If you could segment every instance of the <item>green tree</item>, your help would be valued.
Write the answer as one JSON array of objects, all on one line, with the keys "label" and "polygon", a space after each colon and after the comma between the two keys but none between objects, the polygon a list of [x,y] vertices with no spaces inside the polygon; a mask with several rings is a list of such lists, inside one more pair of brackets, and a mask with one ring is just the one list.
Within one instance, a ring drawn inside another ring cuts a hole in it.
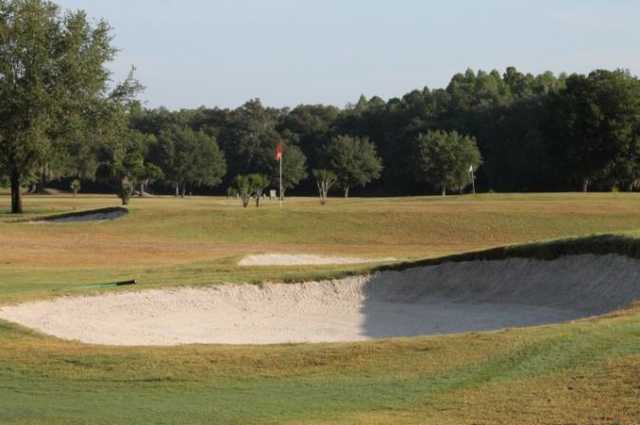
[{"label": "green tree", "polygon": [[70,189],[72,190],[73,194],[73,195],[75,198],[81,189],[81,182],[80,180],[76,178],[70,184]]},{"label": "green tree", "polygon": [[22,213],[21,186],[42,160],[54,142],[69,132],[74,117],[82,116],[84,110],[103,97],[110,74],[104,65],[113,58],[115,51],[111,46],[110,27],[103,20],[94,25],[82,11],[64,13],[53,3],[42,0],[9,0],[0,2],[0,98],[0,162],[8,171],[11,182],[11,213]]},{"label": "green tree", "polygon": [[640,134],[634,137],[628,148],[620,152],[612,164],[606,171],[607,176],[611,186],[617,186],[623,190],[632,191],[640,189]]},{"label": "green tree", "polygon": [[137,170],[135,177],[136,183],[139,188],[138,193],[140,197],[145,196],[147,192],[148,185],[154,182],[163,178],[164,174],[160,168],[156,165],[145,161],[143,167]]},{"label": "green tree", "polygon": [[[283,168],[282,178],[283,192],[280,196],[284,197],[286,191],[295,187],[308,176],[306,164],[306,157],[300,148],[294,144],[285,143],[283,149],[282,170]],[[274,159],[272,162],[271,173],[272,178],[271,180],[274,186],[278,187],[280,182],[279,165],[278,161]]]},{"label": "green tree", "polygon": [[71,136],[65,140],[62,150],[64,157],[64,171],[66,175],[80,179],[93,180],[99,165],[97,160],[99,144],[92,138],[85,138],[85,135],[76,134]]},{"label": "green tree", "polygon": [[253,191],[251,182],[249,176],[243,175],[239,175],[234,179],[231,187],[228,193],[237,195],[240,199],[244,208],[248,207]]},{"label": "green tree", "polygon": [[[133,153],[143,155],[147,148],[146,144],[153,138],[129,128],[130,121],[132,112],[140,108],[136,96],[145,89],[134,77],[135,68],[132,67],[128,77],[117,85],[105,98],[93,99],[86,107],[82,114],[73,114],[70,118],[69,132],[62,137],[59,147],[65,158],[64,167],[68,175],[79,178],[92,180],[97,177],[108,180],[130,174],[122,172],[122,165],[128,161]],[[116,185],[121,186],[122,181],[118,180]]]},{"label": "green tree", "polygon": [[226,161],[214,138],[201,131],[194,131],[187,127],[174,127],[161,132],[157,142],[161,151],[160,167],[166,179],[172,182],[175,186],[176,196],[186,196],[188,185],[194,185],[214,187],[221,183],[222,179],[226,173]]},{"label": "green tree", "polygon": [[480,153],[474,138],[461,135],[457,132],[431,131],[416,138],[414,145],[414,173],[419,181],[424,181],[440,188],[442,195],[446,196],[448,189],[461,191],[471,183],[470,167],[477,169],[482,162]]},{"label": "green tree", "polygon": [[252,196],[256,196],[256,207],[260,207],[261,198],[264,190],[269,184],[269,178],[264,175],[255,173],[255,174],[237,176],[233,181],[232,185],[227,193],[238,195],[242,202],[243,207],[247,208]]},{"label": "green tree", "polygon": [[115,139],[108,139],[100,145],[98,155],[99,165],[96,173],[98,178],[117,187],[116,192],[123,201],[124,205],[128,204],[130,198],[138,185],[144,187],[143,183],[160,172],[155,165],[145,162],[145,152],[148,144],[153,140],[153,136],[146,135],[126,127],[126,115],[115,112],[114,116],[119,116],[120,120],[113,120],[114,126],[119,124],[122,128],[114,133]]},{"label": "green tree", "polygon": [[613,71],[597,70],[587,76],[573,75],[566,80],[566,88],[551,98],[550,107],[552,119],[549,137],[554,141],[551,148],[558,167],[564,167],[572,180],[579,183],[583,191],[587,192],[595,180],[606,178],[609,170],[620,169],[632,169],[631,164],[621,164],[627,161],[634,161],[637,156],[628,154],[634,151],[633,145],[637,137],[640,126],[640,82],[626,71]]},{"label": "green tree", "polygon": [[324,156],[326,146],[332,135],[332,126],[336,123],[340,110],[334,106],[314,105],[300,105],[293,109],[283,116],[278,129],[283,136],[289,134],[294,135],[287,138],[291,140],[295,137],[295,144],[300,147],[306,158],[308,164],[317,165]]},{"label": "green tree", "polygon": [[118,195],[122,202],[122,206],[127,206],[134,191],[134,184],[125,176],[121,181],[119,190]]},{"label": "green tree", "polygon": [[332,186],[337,182],[337,178],[336,174],[332,171],[325,169],[318,169],[313,171],[313,175],[315,179],[319,194],[321,204],[324,205],[326,204],[328,198],[328,194]]},{"label": "green tree", "polygon": [[332,140],[327,149],[327,154],[329,166],[337,174],[337,183],[343,188],[346,199],[349,195],[350,188],[359,186],[363,187],[372,181],[380,177],[383,167],[382,162],[377,153],[376,147],[365,137],[338,136]]},{"label": "green tree", "polygon": [[260,174],[252,174],[248,176],[250,188],[256,198],[256,207],[260,207],[261,200],[264,190],[270,183],[270,179],[266,175]]},{"label": "green tree", "polygon": [[117,186],[116,192],[122,201],[123,205],[128,205],[130,199],[135,189],[136,181],[137,177],[144,173],[144,158],[140,141],[143,135],[132,130],[122,143],[104,145],[103,150],[103,160],[100,165],[98,173],[100,179],[107,182],[111,182]]},{"label": "green tree", "polygon": [[245,174],[256,172],[271,174],[273,166],[274,149],[277,143],[281,141],[281,137],[276,128],[281,111],[271,108],[265,108],[258,98],[248,102],[229,114],[227,122],[220,132],[219,139],[221,147],[225,153],[231,169],[238,173]]}]

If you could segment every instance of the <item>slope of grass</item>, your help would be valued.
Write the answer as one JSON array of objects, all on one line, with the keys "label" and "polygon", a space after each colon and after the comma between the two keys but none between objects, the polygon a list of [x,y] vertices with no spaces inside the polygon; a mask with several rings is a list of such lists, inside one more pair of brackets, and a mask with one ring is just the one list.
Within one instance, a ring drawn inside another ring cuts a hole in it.
[{"label": "slope of grass", "polygon": [[[260,346],[190,346],[167,348],[124,348],[89,346],[52,338],[0,321],[0,424],[425,424],[637,424],[640,420],[640,310],[632,308],[610,316],[560,325],[438,337],[386,340],[368,343]],[[261,210],[242,210],[233,200],[197,198],[183,201],[165,198],[133,201],[130,216],[114,222],[49,225],[15,223],[9,215],[0,216],[0,304],[58,295],[115,290],[94,285],[130,277],[138,278],[143,288],[228,282],[309,279],[370,271],[376,266],[239,268],[235,262],[246,253],[279,251],[393,257],[410,260],[432,257],[425,264],[440,261],[439,255],[455,255],[446,260],[496,259],[514,255],[548,259],[578,253],[617,253],[638,258],[640,250],[634,229],[640,228],[639,199],[632,195],[502,195],[444,199],[434,198],[335,200],[323,209],[313,200],[291,199],[283,210],[272,204]],[[114,197],[27,197],[26,204],[33,217],[117,205]],[[528,245],[529,241],[564,239]],[[578,236],[613,232],[617,235]],[[0,208],[9,200],[0,198]]]},{"label": "slope of grass", "polygon": [[591,254],[596,255],[619,255],[640,260],[640,239],[634,236],[637,232],[625,232],[620,234],[605,234],[554,240],[537,243],[522,244],[495,248],[416,261],[398,263],[381,266],[374,269],[379,271],[388,270],[403,270],[410,268],[436,265],[451,262],[487,261],[503,260],[510,258],[528,258],[546,261],[554,260],[566,256]]}]

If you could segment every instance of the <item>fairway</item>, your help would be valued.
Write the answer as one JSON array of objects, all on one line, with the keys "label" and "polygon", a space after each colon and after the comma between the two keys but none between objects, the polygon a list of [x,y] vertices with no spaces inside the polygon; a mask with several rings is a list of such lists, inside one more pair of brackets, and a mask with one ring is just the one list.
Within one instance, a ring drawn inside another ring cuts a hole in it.
[{"label": "fairway", "polygon": [[[454,270],[475,263],[512,265],[511,269],[485,270],[485,276],[509,274],[511,285],[523,284],[510,295],[500,287],[465,295],[467,301],[488,300],[497,293],[511,298],[513,311],[525,300],[535,304],[535,294],[550,293],[572,275],[571,288],[541,308],[582,307],[582,312],[526,323],[512,322],[513,326],[562,322],[538,327],[480,326],[473,332],[425,337],[425,329],[404,333],[412,338],[382,338],[397,335],[373,330],[390,322],[391,313],[370,324],[370,341],[266,345],[184,345],[164,347],[121,346],[94,338],[95,345],[58,339],[0,320],[0,423],[5,424],[246,424],[352,424],[389,423],[410,424],[579,423],[635,425],[640,417],[638,377],[640,373],[640,313],[630,302],[635,299],[640,223],[640,198],[632,194],[534,194],[454,197],[332,199],[323,208],[315,198],[289,198],[282,208],[270,201],[261,209],[243,209],[236,199],[198,197],[183,199],[164,197],[132,200],[129,213],[114,220],[33,224],[34,218],[118,206],[117,198],[106,196],[29,196],[24,199],[28,215],[17,221],[11,215],[0,216],[0,307],[79,297],[128,297],[139,291],[210,291],[211,285],[228,284],[285,283],[284,290],[309,281],[354,282],[369,273],[398,273],[435,267],[439,276],[451,269],[450,285],[462,285]],[[375,263],[274,266],[240,266],[246,255],[276,254],[383,259],[385,267]],[[536,263],[553,272],[546,289],[533,284]],[[98,324],[109,326],[112,312],[95,309]],[[138,287],[116,288],[108,283],[136,278]],[[90,321],[89,316],[70,316],[65,323]],[[317,326],[331,318],[314,311]],[[304,329],[303,314],[288,317]],[[507,307],[496,305],[496,315],[509,313]],[[9,197],[1,196],[0,208],[7,209]],[[461,295],[449,307],[464,307]],[[507,250],[483,251],[511,245],[522,246]],[[483,279],[472,268],[464,275]],[[590,237],[595,234],[610,234],[616,237]],[[566,321],[596,314],[605,316]],[[573,291],[585,285],[581,297]],[[187,328],[197,334],[197,322]],[[258,330],[266,324],[256,317]]]},{"label": "fairway", "polygon": [[[432,258],[500,246],[599,233],[632,231],[640,227],[640,198],[627,194],[551,194],[547,195],[481,195],[477,197],[361,199],[334,199],[323,208],[315,198],[289,199],[281,210],[275,201],[260,209],[241,209],[239,200],[220,198],[199,198],[177,199],[170,197],[133,200],[128,216],[114,221],[65,224],[7,224],[16,219],[8,214],[0,217],[2,224],[2,243],[13,248],[4,253],[0,267],[0,281],[8,283],[0,289],[3,293],[23,299],[31,292],[72,290],[78,286],[138,277],[144,285],[195,284],[227,281],[254,282],[273,278],[291,280],[310,277],[331,276],[354,269],[354,265],[256,269],[236,267],[245,255],[271,253],[373,258],[395,257],[399,261]],[[117,198],[106,196],[35,196],[25,198],[27,214],[19,220],[120,205]],[[6,209],[9,199],[5,197],[0,207]],[[369,268],[361,265],[356,270]]]}]

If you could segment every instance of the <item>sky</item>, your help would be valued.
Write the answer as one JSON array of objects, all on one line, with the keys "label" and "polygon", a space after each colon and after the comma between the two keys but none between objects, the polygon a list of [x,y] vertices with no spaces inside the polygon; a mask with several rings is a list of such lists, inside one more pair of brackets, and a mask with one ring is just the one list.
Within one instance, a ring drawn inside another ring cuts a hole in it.
[{"label": "sky", "polygon": [[445,87],[452,76],[467,69],[501,70],[512,65],[524,72],[538,73],[546,71],[587,73],[596,68],[623,68],[640,75],[640,0],[278,0],[54,0],[65,9],[84,9],[92,19],[105,19],[113,27],[114,45],[120,49],[117,59],[109,65],[115,80],[123,79],[133,64],[137,69],[137,78],[147,87],[142,97],[148,107],[191,108],[202,106],[234,108],[253,98],[259,98],[267,105],[279,107],[321,103],[342,106],[355,101],[361,96],[399,97],[414,89]]}]

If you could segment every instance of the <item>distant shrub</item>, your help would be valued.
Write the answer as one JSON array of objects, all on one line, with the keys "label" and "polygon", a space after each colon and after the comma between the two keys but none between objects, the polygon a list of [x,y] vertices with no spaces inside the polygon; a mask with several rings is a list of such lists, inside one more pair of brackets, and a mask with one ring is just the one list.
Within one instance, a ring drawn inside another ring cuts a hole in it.
[{"label": "distant shrub", "polygon": [[124,178],[121,182],[120,189],[118,196],[122,201],[122,205],[128,205],[130,199],[132,195],[134,190],[134,186],[128,178]]},{"label": "distant shrub", "polygon": [[75,179],[71,182],[70,187],[70,188],[73,193],[74,197],[78,194],[81,189],[81,183],[79,179]]},{"label": "distant shrub", "polygon": [[326,204],[328,198],[328,194],[331,188],[337,181],[337,176],[333,171],[325,169],[318,169],[313,171],[313,176],[315,177],[320,199],[321,204],[324,205]]}]

